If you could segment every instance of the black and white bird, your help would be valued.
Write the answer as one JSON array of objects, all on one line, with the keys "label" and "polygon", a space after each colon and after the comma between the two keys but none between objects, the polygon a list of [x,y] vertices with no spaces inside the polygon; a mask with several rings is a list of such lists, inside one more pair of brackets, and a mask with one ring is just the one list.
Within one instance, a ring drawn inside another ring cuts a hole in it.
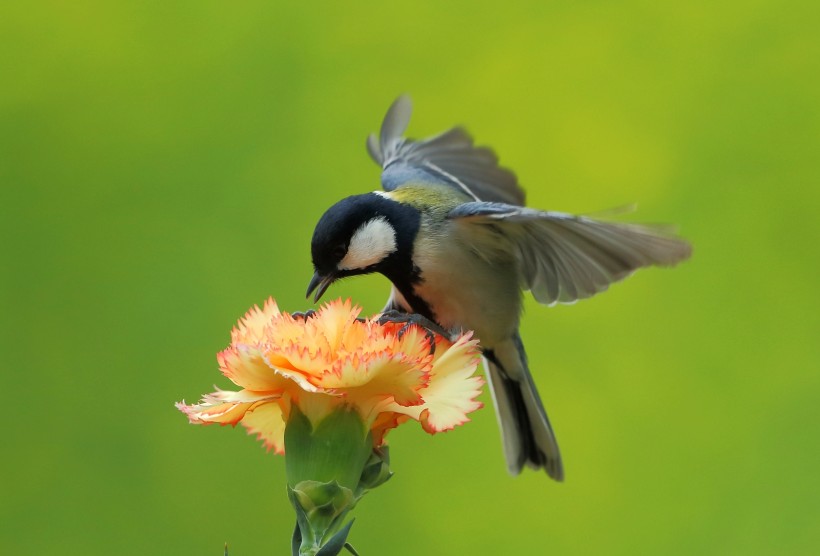
[{"label": "black and white bird", "polygon": [[347,197],[329,208],[315,227],[311,247],[315,273],[307,291],[318,300],[333,281],[356,275],[380,272],[393,283],[387,310],[418,314],[448,331],[472,330],[481,343],[509,471],[517,475],[523,467],[542,468],[558,482],[564,479],[563,464],[554,433],[531,376],[518,328],[522,307],[522,290],[528,290],[542,304],[570,303],[593,296],[642,267],[673,265],[691,256],[691,245],[661,228],[607,221],[524,207],[524,194],[512,172],[499,166],[492,150],[474,146],[470,135],[458,127],[431,138],[416,141],[403,137],[412,110],[409,98],[403,95],[394,102],[383,121],[379,139],[372,134],[366,143],[370,156],[382,167],[381,182],[383,190]]}]

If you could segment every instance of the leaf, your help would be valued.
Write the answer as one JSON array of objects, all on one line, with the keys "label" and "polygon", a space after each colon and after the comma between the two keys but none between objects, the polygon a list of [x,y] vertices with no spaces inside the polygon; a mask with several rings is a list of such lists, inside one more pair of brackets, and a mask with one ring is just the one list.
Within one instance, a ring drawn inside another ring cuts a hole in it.
[{"label": "leaf", "polygon": [[346,539],[352,526],[354,520],[352,520],[333,536],[316,554],[316,556],[337,556],[346,545]]},{"label": "leaf", "polygon": [[297,521],[294,530],[292,538],[292,556],[299,556],[299,552],[301,545],[302,540],[302,536],[298,520]]}]

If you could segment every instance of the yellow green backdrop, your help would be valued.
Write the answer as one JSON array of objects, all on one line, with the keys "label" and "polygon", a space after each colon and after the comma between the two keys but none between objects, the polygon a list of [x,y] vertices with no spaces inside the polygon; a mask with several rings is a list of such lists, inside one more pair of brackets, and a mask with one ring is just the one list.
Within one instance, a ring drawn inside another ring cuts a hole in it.
[{"label": "yellow green backdrop", "polygon": [[[695,247],[693,260],[672,271],[647,270],[599,297],[570,307],[542,308],[528,300],[523,330],[533,369],[564,450],[568,481],[558,485],[539,473],[507,477],[490,405],[465,426],[434,438],[409,425],[390,436],[396,477],[362,502],[351,539],[362,554],[814,554],[820,551],[820,358],[817,296],[820,180],[820,9],[815,1],[573,2],[195,2],[7,2],[0,7],[0,303],[3,414],[0,473],[0,545],[6,554],[219,554],[227,541],[234,556],[286,553],[294,518],[285,495],[283,463],[240,430],[191,427],[172,404],[229,383],[218,375],[214,354],[228,344],[230,326],[250,306],[273,294],[285,310],[306,310],[310,233],[320,213],[342,196],[376,189],[379,172],[365,154],[364,141],[397,93],[410,92],[417,106],[410,133],[418,137],[463,123],[517,172],[535,207],[586,213],[638,201],[638,220],[676,222]],[[386,299],[386,280],[370,276],[335,285],[327,298],[352,296],[371,313]]]}]

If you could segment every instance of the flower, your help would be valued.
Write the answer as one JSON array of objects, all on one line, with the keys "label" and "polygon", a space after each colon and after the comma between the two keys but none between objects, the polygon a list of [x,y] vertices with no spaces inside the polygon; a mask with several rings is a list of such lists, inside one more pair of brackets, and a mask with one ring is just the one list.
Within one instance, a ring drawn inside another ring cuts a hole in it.
[{"label": "flower", "polygon": [[241,389],[237,391],[221,390],[205,395],[197,405],[176,404],[194,424],[242,424],[278,454],[287,451],[285,462],[289,499],[296,512],[297,523],[291,545],[294,556],[336,555],[344,548],[353,521],[344,524],[346,517],[366,492],[383,484],[391,477],[388,448],[383,445],[387,431],[413,418],[430,434],[448,430],[469,420],[467,415],[483,405],[476,400],[484,380],[474,374],[478,364],[478,342],[467,332],[452,341],[413,324],[359,318],[360,309],[338,299],[307,315],[282,314],[271,297],[260,308],[254,305],[231,332],[231,345],[217,355],[220,371]]},{"label": "flower", "polygon": [[270,297],[261,308],[254,306],[231,332],[231,345],[217,356],[221,372],[242,390],[237,391],[221,390],[205,395],[199,404],[178,403],[177,407],[195,424],[241,424],[277,453],[283,454],[285,427],[294,405],[315,425],[341,406],[353,408],[371,433],[374,447],[380,446],[389,430],[410,419],[418,420],[426,432],[433,433],[449,430],[469,420],[467,414],[483,406],[476,399],[483,383],[482,378],[474,375],[479,360],[478,341],[471,339],[471,333],[462,334],[453,341],[430,333],[417,325],[358,318],[361,311],[348,300],[328,303],[310,316],[292,315],[281,311]]}]

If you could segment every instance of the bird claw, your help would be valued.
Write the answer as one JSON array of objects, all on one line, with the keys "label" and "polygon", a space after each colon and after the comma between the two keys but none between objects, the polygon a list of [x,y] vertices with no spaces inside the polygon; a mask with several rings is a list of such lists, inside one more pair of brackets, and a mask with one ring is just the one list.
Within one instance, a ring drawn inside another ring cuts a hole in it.
[{"label": "bird claw", "polygon": [[[400,340],[412,325],[418,325],[424,332],[427,340],[430,346],[430,354],[434,354],[436,347],[435,337],[440,336],[450,339],[450,333],[436,323],[419,314],[412,314],[394,310],[388,310],[381,314],[376,320],[377,324],[382,325],[387,323],[404,324],[397,335]],[[295,312],[291,313],[292,318],[305,321],[315,316],[317,311],[311,309],[304,312]],[[366,318],[358,317],[356,320],[360,322],[367,322]]]},{"label": "bird claw", "polygon": [[306,320],[315,316],[316,311],[311,309],[304,312],[294,312],[290,315],[295,319]]},{"label": "bird claw", "polygon": [[404,323],[404,325],[397,334],[400,340],[412,325],[416,325],[423,329],[427,340],[430,346],[430,354],[435,353],[436,346],[435,337],[440,336],[450,339],[450,333],[436,323],[419,314],[411,314],[393,310],[389,310],[381,314],[376,321],[380,325],[388,323]]}]

